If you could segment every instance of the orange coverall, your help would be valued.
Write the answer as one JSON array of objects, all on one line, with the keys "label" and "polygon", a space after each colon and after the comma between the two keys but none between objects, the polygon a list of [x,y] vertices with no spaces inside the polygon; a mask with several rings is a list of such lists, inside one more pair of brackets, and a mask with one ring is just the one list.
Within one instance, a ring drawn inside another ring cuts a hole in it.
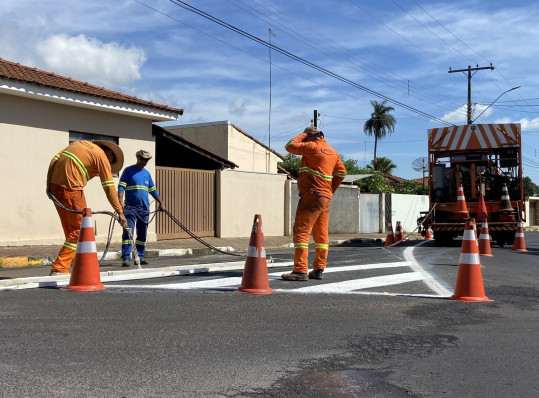
[{"label": "orange coverall", "polygon": [[346,175],[346,170],[337,151],[330,146],[325,139],[303,142],[308,135],[307,133],[301,133],[286,144],[285,149],[289,152],[296,155],[302,155],[299,173],[297,181],[300,198],[297,209],[293,231],[293,239],[295,251],[294,262],[294,273],[308,273],[308,248],[309,240],[312,230],[315,243],[315,258],[313,264],[313,270],[325,270],[329,244],[328,224],[329,218],[329,208],[332,196]]},{"label": "orange coverall", "polygon": [[[83,190],[89,180],[99,174],[102,186],[111,205],[118,214],[122,214],[123,210],[118,198],[111,171],[111,166],[103,150],[98,146],[88,141],[76,141],[55,155],[50,164],[47,175],[47,187],[55,198],[67,208],[81,211],[87,206]],[[65,235],[65,242],[52,266],[51,271],[68,273],[72,261],[75,256],[82,218],[82,214],[72,213],[56,206]]]}]

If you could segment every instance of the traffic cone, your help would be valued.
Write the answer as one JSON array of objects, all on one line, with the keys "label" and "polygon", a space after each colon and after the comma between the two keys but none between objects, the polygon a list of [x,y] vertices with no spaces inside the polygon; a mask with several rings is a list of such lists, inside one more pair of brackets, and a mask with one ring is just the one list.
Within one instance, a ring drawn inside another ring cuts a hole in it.
[{"label": "traffic cone", "polygon": [[485,202],[484,197],[482,193],[480,193],[479,196],[476,218],[478,220],[483,220],[488,219],[488,215]]},{"label": "traffic cone", "polygon": [[476,241],[474,229],[474,220],[468,220],[465,227],[460,256],[454,293],[450,299],[466,302],[477,302],[492,301],[485,296],[478,251],[478,247]]},{"label": "traffic cone", "polygon": [[425,235],[425,240],[433,240],[432,232],[430,227],[428,227]]},{"label": "traffic cone", "polygon": [[403,240],[402,227],[400,221],[397,221],[396,225],[395,236],[395,244],[399,243]]},{"label": "traffic cone", "polygon": [[394,244],[395,243],[395,239],[392,227],[392,225],[391,220],[388,224],[388,228],[386,237],[385,246],[389,246]]},{"label": "traffic cone", "polygon": [[514,251],[523,251],[523,252],[527,251],[525,243],[523,227],[522,222],[523,221],[519,220],[516,231],[512,249]]},{"label": "traffic cone", "polygon": [[478,240],[479,250],[479,254],[482,256],[493,256],[491,252],[490,237],[488,227],[487,219],[485,218],[484,217],[481,227],[480,235]]},{"label": "traffic cone", "polygon": [[503,184],[501,200],[500,209],[501,212],[512,212],[513,210],[511,203],[510,196],[509,196],[507,187],[505,183]]},{"label": "traffic cone", "polygon": [[274,290],[269,287],[269,282],[264,241],[262,229],[262,221],[260,215],[255,215],[249,245],[241,286],[238,288],[238,292],[256,294],[260,295],[267,294],[271,294]]},{"label": "traffic cone", "polygon": [[83,215],[79,237],[78,241],[73,269],[71,275],[69,284],[65,289],[80,291],[94,291],[106,289],[101,283],[100,278],[99,265],[96,247],[94,230],[92,220],[91,209],[85,208],[83,211]]},{"label": "traffic cone", "polygon": [[461,221],[470,218],[466,203],[464,194],[463,187],[461,184],[458,189],[457,197],[456,210],[454,214],[455,218],[455,220],[457,220]]}]

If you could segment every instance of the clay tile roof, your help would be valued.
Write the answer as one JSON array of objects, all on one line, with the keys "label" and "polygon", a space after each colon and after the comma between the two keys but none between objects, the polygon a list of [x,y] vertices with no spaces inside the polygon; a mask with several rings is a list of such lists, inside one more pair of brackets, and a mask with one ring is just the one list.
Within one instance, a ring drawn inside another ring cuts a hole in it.
[{"label": "clay tile roof", "polygon": [[0,78],[38,85],[40,86],[93,96],[100,98],[114,100],[139,105],[145,106],[164,111],[174,112],[183,115],[183,109],[175,108],[158,104],[96,86],[52,73],[11,62],[0,58]]}]

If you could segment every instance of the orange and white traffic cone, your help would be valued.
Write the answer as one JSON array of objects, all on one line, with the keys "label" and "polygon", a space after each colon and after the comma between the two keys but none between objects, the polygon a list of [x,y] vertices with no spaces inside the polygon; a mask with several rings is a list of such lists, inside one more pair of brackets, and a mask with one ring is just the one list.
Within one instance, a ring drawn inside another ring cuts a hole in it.
[{"label": "orange and white traffic cone", "polygon": [[395,242],[393,243],[397,244],[400,243],[403,239],[403,233],[401,223],[400,221],[397,221],[396,225],[395,236]]},{"label": "orange and white traffic cone", "polygon": [[479,194],[479,198],[476,215],[476,220],[483,220],[488,219],[488,215],[485,202],[484,197],[482,193]]},{"label": "orange and white traffic cone", "polygon": [[274,290],[270,288],[268,274],[264,238],[262,230],[262,224],[261,215],[255,215],[249,245],[241,286],[238,288],[238,292],[255,294],[260,295],[273,293]]},{"label": "orange and white traffic cone", "polygon": [[481,229],[478,241],[479,249],[479,254],[482,256],[493,256],[491,252],[490,238],[487,220],[485,217],[481,225]]},{"label": "orange and white traffic cone", "polygon": [[79,237],[77,245],[75,259],[73,269],[71,275],[69,284],[65,289],[79,291],[94,291],[106,289],[106,287],[101,284],[98,259],[91,210],[92,209],[86,208],[83,211],[83,215]]},{"label": "orange and white traffic cone", "polygon": [[387,236],[386,234],[385,246],[389,246],[395,243],[395,239],[391,221],[388,223]]},{"label": "orange and white traffic cone", "polygon": [[430,227],[428,227],[425,235],[425,240],[433,240],[432,232]]},{"label": "orange and white traffic cone", "polygon": [[492,301],[485,296],[478,250],[474,229],[474,220],[468,220],[465,227],[460,256],[454,293],[450,299],[466,302],[479,302]]},{"label": "orange and white traffic cone", "polygon": [[503,185],[500,206],[500,211],[503,212],[512,212],[513,210],[510,198],[506,184],[504,183]]},{"label": "orange and white traffic cone", "polygon": [[458,189],[457,195],[456,210],[454,214],[455,218],[455,220],[462,221],[470,218],[466,203],[464,194],[463,187],[461,184]]},{"label": "orange and white traffic cone", "polygon": [[519,220],[516,231],[512,249],[514,251],[520,251],[524,252],[527,251],[524,236],[523,225],[521,220]]}]

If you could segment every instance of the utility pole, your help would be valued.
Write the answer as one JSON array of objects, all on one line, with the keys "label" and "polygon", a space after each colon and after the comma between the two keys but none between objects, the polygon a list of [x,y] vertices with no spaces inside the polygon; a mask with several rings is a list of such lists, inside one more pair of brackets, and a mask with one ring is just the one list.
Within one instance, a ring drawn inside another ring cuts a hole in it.
[{"label": "utility pole", "polygon": [[268,29],[269,42],[270,46],[268,47],[269,51],[269,103],[268,126],[268,146],[269,150],[268,151],[267,172],[270,172],[271,148],[271,119],[272,97],[272,72],[271,67],[272,63],[271,58],[271,38],[272,36],[276,37],[275,33],[271,29]]},{"label": "utility pole", "polygon": [[313,122],[313,126],[316,127],[317,127],[317,117],[319,116],[319,112],[318,114],[317,110],[314,110]]},{"label": "utility pole", "polygon": [[471,91],[471,79],[473,75],[471,71],[476,71],[488,69],[493,70],[495,69],[491,63],[489,67],[478,67],[478,64],[474,69],[469,65],[467,69],[452,70],[450,66],[448,73],[463,72],[467,72],[468,84],[468,92],[467,113],[467,124],[472,124],[472,114]]}]

